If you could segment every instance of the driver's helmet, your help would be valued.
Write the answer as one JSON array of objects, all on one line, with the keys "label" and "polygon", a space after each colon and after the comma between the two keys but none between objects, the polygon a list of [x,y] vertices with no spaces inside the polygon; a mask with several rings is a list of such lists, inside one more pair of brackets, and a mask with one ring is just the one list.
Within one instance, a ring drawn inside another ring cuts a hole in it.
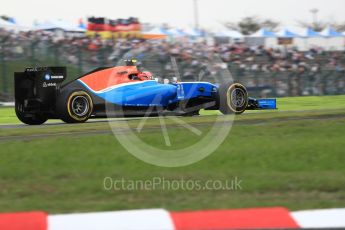
[{"label": "driver's helmet", "polygon": [[128,60],[124,60],[126,64],[126,66],[135,66],[137,64],[137,60],[133,59],[126,59]]},{"label": "driver's helmet", "polygon": [[147,71],[142,72],[138,73],[138,75],[137,75],[140,80],[152,80],[153,78],[152,73]]}]

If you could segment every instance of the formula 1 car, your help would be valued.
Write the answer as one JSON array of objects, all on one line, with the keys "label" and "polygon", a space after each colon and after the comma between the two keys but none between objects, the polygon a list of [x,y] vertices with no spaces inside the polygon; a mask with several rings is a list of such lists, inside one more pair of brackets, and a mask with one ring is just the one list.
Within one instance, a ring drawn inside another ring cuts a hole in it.
[{"label": "formula 1 car", "polygon": [[[249,98],[246,88],[238,83],[227,82],[217,85],[206,82],[177,82],[169,84],[162,84],[155,80],[150,72],[140,72],[133,61],[127,61],[126,66],[106,67],[96,69],[70,82],[63,84],[67,73],[65,67],[50,67],[28,68],[23,72],[15,72],[15,109],[17,117],[25,124],[34,125],[42,124],[49,119],[60,119],[68,123],[81,123],[86,121],[90,118],[120,117],[133,116],[147,116],[148,110],[150,116],[163,114],[176,115],[197,115],[200,109],[213,110],[219,110],[224,114],[241,114],[247,109],[276,109],[276,99],[257,99]],[[109,105],[114,109],[108,110]]]}]

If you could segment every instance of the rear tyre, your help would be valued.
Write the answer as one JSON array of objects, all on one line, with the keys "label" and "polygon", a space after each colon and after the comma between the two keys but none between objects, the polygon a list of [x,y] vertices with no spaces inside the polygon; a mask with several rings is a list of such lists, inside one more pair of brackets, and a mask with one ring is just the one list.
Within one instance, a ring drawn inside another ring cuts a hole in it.
[{"label": "rear tyre", "polygon": [[15,112],[19,120],[24,123],[30,125],[40,125],[46,122],[47,120],[47,119],[44,115],[37,113],[33,114],[29,113],[25,113],[23,109],[23,104],[18,102],[15,102]]},{"label": "rear tyre", "polygon": [[239,114],[243,113],[246,109],[248,105],[248,93],[246,89],[242,84],[236,83],[225,83],[227,84],[222,84],[219,89],[219,110],[224,114],[230,114],[232,113]]},{"label": "rear tyre", "polygon": [[93,102],[91,96],[86,92],[82,90],[76,91],[67,91],[63,92],[58,98],[56,105],[56,110],[60,117],[60,119],[67,123],[83,123],[87,121],[91,115],[93,108]]}]

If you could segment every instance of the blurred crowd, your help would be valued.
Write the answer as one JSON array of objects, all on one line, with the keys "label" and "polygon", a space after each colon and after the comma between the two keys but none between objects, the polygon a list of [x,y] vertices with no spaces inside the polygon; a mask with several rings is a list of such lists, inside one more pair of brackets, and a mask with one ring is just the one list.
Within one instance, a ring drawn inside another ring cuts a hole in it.
[{"label": "blurred crowd", "polygon": [[160,79],[178,77],[186,81],[202,80],[207,81],[215,81],[217,77],[227,71],[229,76],[261,94],[269,94],[278,96],[337,94],[345,93],[345,52],[331,52],[320,49],[313,49],[306,51],[299,51],[291,47],[284,47],[280,49],[267,49],[261,46],[248,46],[244,43],[228,44],[214,44],[210,41],[200,40],[191,40],[183,38],[174,41],[156,40],[146,41],[140,38],[130,37],[102,39],[100,36],[88,37],[82,34],[61,34],[46,32],[24,32],[16,33],[0,30],[0,51],[5,62],[16,60],[28,60],[36,65],[44,65],[48,63],[73,65],[79,68],[84,72],[96,67],[116,65],[121,60],[127,58],[136,58],[142,67],[153,72]]}]

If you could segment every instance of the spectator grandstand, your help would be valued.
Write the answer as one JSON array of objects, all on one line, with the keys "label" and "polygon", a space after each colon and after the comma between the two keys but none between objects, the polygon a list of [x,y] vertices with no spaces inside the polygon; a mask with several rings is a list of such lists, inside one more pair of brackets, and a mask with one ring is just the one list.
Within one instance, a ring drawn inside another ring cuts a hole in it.
[{"label": "spectator grandstand", "polygon": [[[136,58],[143,67],[148,69],[161,79],[172,79],[176,74],[172,61],[172,56],[176,61],[178,70],[182,81],[190,81],[197,80],[214,81],[219,71],[228,68],[231,72],[235,80],[244,83],[255,94],[259,96],[286,96],[309,95],[329,95],[345,93],[345,57],[343,51],[325,51],[321,49],[313,49],[302,52],[292,47],[281,49],[268,49],[261,46],[249,46],[244,43],[224,44],[210,44],[203,41],[193,41],[185,39],[169,42],[165,40],[146,40],[129,35],[121,38],[114,38],[104,39],[97,35],[91,37],[81,34],[77,36],[70,34],[59,36],[51,32],[43,31],[32,31],[15,33],[10,31],[0,30],[0,100],[11,100],[13,93],[13,72],[29,66],[56,65],[66,65],[70,67],[69,78],[72,79],[83,73],[100,66],[109,66],[114,65],[125,57]],[[213,54],[218,54],[224,63],[220,65],[214,65],[210,68]],[[200,74],[201,70],[203,74],[200,80]]]}]

